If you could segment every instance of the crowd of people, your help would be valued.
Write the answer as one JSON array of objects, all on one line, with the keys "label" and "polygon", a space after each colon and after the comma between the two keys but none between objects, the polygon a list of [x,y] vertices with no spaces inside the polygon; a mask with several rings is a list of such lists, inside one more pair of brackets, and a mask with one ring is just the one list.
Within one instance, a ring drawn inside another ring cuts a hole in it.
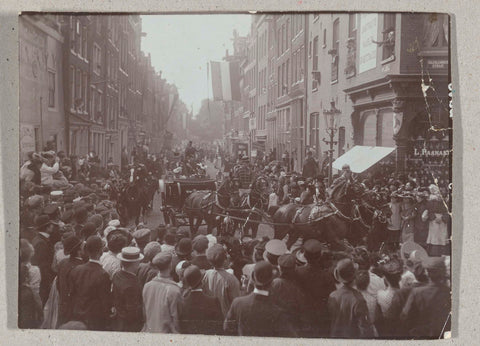
[{"label": "crowd of people", "polygon": [[[71,183],[65,176],[60,177],[61,158],[54,152],[30,154],[29,161],[22,166],[20,178],[27,187],[21,191],[19,294],[19,328],[40,328],[256,336],[365,338],[439,338],[450,326],[449,214],[436,185],[423,187],[402,176],[377,177],[373,176],[354,177],[347,167],[333,182],[359,178],[367,189],[378,192],[390,206],[392,214],[388,221],[388,241],[393,245],[388,252],[369,251],[361,245],[348,252],[335,252],[316,239],[307,239],[300,248],[290,252],[284,241],[276,239],[237,239],[227,242],[218,234],[191,234],[189,230],[161,224],[154,227],[122,225],[114,205],[100,184]],[[330,189],[313,158],[308,157],[302,173],[291,172],[280,164],[267,162],[251,165],[252,172],[263,174],[271,178],[275,188],[270,196],[269,209],[290,202],[307,204],[326,199]],[[187,147],[184,156],[197,153]]]}]

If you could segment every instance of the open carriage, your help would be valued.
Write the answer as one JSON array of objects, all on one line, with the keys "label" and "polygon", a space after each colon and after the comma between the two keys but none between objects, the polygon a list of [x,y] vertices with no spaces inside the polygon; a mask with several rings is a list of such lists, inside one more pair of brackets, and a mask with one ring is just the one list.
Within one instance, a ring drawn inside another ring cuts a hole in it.
[{"label": "open carriage", "polygon": [[159,189],[161,197],[161,209],[166,224],[171,224],[175,226],[189,226],[189,221],[183,210],[185,200],[193,191],[215,191],[217,187],[214,179],[204,179],[178,178],[180,179],[166,180],[161,179],[159,182]]}]

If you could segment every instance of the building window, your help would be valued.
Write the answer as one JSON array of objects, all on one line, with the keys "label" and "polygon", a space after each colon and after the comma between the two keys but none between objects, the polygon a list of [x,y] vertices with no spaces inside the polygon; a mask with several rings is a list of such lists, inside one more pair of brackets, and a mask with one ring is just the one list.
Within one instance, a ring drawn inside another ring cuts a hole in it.
[{"label": "building window", "polygon": [[300,67],[299,71],[300,75],[300,80],[303,81],[304,79],[304,75],[305,57],[305,48],[303,45],[300,50]]},{"label": "building window", "polygon": [[318,71],[318,36],[315,36],[313,42],[313,69],[314,71]]},{"label": "building window", "polygon": [[82,77],[82,73],[80,69],[77,69],[76,73],[75,82],[75,109],[78,110],[81,108],[82,99],[81,98]]},{"label": "building window", "polygon": [[347,41],[347,56],[345,70],[345,74],[348,79],[356,74],[356,18],[357,18],[356,14],[350,14],[349,17],[349,28],[348,26],[349,33]]},{"label": "building window", "polygon": [[88,81],[88,77],[87,73],[84,73],[83,75],[83,79],[82,98],[82,111],[85,112],[87,111],[86,107],[87,103],[87,99]]},{"label": "building window", "polygon": [[87,56],[87,35],[88,35],[87,31],[87,27],[85,26],[83,27],[82,44],[82,57],[86,58]]},{"label": "building window", "polygon": [[96,91],[94,87],[91,87],[90,96],[90,119],[95,119],[95,107]]},{"label": "building window", "polygon": [[334,21],[333,25],[332,36],[332,49],[328,51],[332,58],[331,67],[331,81],[334,82],[338,81],[338,73],[339,51],[339,20],[338,18]]},{"label": "building window", "polygon": [[327,42],[327,33],[325,28],[323,31],[323,43],[322,48],[326,48]]},{"label": "building window", "polygon": [[74,110],[75,108],[75,70],[73,66],[70,66],[70,94],[71,100],[70,98],[71,104],[71,109]]},{"label": "building window", "polygon": [[395,47],[395,39],[396,13],[384,13],[384,22],[382,34],[383,34],[383,42],[377,44],[381,45],[383,49],[382,54],[382,60],[387,60],[389,61],[394,59]]},{"label": "building window", "polygon": [[286,91],[288,94],[289,88],[289,59],[287,59],[286,64],[286,72],[285,70],[286,74],[285,78],[286,80],[285,82],[286,86]]},{"label": "building window", "polygon": [[338,156],[340,156],[344,154],[345,152],[345,148],[344,150],[345,144],[345,127],[339,127],[338,147]]},{"label": "building window", "polygon": [[52,108],[55,107],[55,86],[56,82],[55,73],[51,71],[48,71],[48,107]]},{"label": "building window", "polygon": [[102,74],[101,73],[101,48],[96,44],[94,44],[93,58],[94,68],[94,72],[98,75]]}]

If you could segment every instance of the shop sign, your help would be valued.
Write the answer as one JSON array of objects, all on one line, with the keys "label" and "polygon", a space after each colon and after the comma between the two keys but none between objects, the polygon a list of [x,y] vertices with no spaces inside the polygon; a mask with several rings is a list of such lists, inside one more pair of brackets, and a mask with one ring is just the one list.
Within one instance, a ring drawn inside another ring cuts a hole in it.
[{"label": "shop sign", "polygon": [[429,69],[446,69],[448,66],[448,60],[444,59],[440,60],[438,59],[432,60],[434,59],[431,59],[427,60],[427,65]]},{"label": "shop sign", "polygon": [[378,14],[374,13],[360,14],[360,24],[359,67],[359,73],[375,68],[377,63],[377,44],[372,41],[377,41],[378,29]]},{"label": "shop sign", "polygon": [[427,157],[440,156],[448,156],[450,152],[450,150],[429,150],[425,148],[424,148],[420,150],[418,148],[414,148],[414,156],[423,156]]}]

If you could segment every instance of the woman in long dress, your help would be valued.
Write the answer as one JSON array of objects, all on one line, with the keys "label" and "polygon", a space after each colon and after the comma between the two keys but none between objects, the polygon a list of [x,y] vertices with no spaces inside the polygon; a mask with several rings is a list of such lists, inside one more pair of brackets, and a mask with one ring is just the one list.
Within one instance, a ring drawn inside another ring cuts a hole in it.
[{"label": "woman in long dress", "polygon": [[447,255],[448,235],[448,228],[449,216],[448,211],[441,195],[439,188],[433,184],[429,186],[430,194],[427,204],[427,208],[422,215],[422,219],[429,222],[428,227],[427,247],[429,256],[437,256]]}]

